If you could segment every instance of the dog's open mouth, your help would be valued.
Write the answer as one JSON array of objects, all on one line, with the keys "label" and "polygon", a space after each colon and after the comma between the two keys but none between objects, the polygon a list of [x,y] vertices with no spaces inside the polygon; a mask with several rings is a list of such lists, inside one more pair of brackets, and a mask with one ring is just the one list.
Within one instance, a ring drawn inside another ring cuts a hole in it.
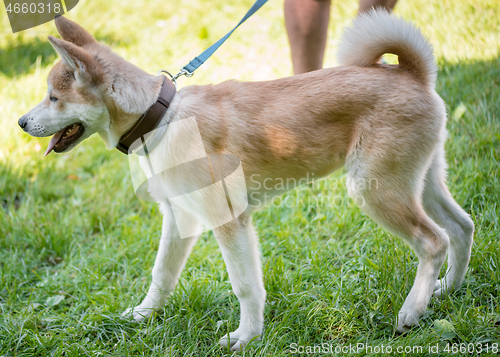
[{"label": "dog's open mouth", "polygon": [[65,150],[73,143],[81,137],[84,132],[84,126],[78,123],[75,123],[65,128],[58,132],[52,137],[50,141],[47,149],[44,156],[46,156],[53,150],[57,153],[63,152]]}]

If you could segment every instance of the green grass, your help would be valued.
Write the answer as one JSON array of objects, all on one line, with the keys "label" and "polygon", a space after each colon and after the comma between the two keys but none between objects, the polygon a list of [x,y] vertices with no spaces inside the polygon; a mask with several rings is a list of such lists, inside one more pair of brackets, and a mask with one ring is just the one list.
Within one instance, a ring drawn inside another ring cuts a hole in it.
[{"label": "green grass", "polygon": [[[176,289],[162,313],[140,325],[119,318],[124,309],[140,302],[148,287],[159,238],[161,216],[154,204],[135,199],[126,158],[117,151],[106,151],[99,138],[92,137],[69,154],[42,156],[49,139],[31,138],[17,127],[17,119],[40,101],[46,90],[46,76],[57,57],[45,37],[56,34],[53,22],[16,35],[10,34],[6,12],[1,12],[0,27],[0,203],[0,356],[142,356],[208,356],[231,355],[216,344],[219,337],[238,326],[239,306],[232,290],[213,234],[204,234],[197,244]],[[455,293],[441,300],[433,299],[420,325],[404,336],[395,334],[394,321],[415,276],[417,257],[398,239],[383,231],[356,207],[318,207],[270,208],[253,215],[261,241],[267,299],[263,340],[243,354],[249,356],[289,356],[292,343],[309,347],[326,343],[334,347],[360,343],[398,347],[440,345],[441,349],[448,343],[500,343],[500,168],[500,4],[495,0],[432,1],[400,0],[395,13],[418,24],[434,45],[439,67],[437,90],[447,104],[449,139],[446,146],[449,165],[449,186],[458,203],[472,216],[476,226],[472,260],[464,285]],[[83,1],[69,15],[130,61],[154,74],[160,67],[173,71],[188,62],[235,24],[253,1],[194,0],[190,1]],[[292,73],[282,15],[282,1],[273,0],[236,32],[230,40],[190,79],[182,79],[180,85],[215,83],[228,79],[252,80],[273,79]],[[342,29],[356,13],[356,1],[334,1],[325,66],[334,66],[335,47]],[[293,197],[305,198],[336,194],[346,197],[342,171],[324,181],[287,193]],[[447,320],[452,326],[452,332],[445,333],[434,325],[436,320]],[[335,193],[328,187],[340,181]]]}]

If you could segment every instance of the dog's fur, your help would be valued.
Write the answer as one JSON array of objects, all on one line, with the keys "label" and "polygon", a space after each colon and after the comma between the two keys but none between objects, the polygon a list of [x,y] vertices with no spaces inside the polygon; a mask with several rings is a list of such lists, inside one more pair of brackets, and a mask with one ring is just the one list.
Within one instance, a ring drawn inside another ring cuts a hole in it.
[{"label": "dog's fur", "polygon": [[[426,309],[432,294],[438,296],[458,288],[464,279],[470,256],[474,229],[473,222],[452,198],[445,183],[446,168],[444,151],[446,114],[444,103],[435,91],[436,68],[431,46],[416,28],[378,9],[356,18],[352,28],[347,29],[339,48],[339,67],[266,82],[246,83],[230,81],[215,85],[185,87],[177,93],[166,115],[171,122],[189,117],[196,117],[205,149],[210,154],[232,154],[242,161],[251,206],[234,221],[214,231],[226,263],[233,289],[241,304],[241,318],[239,328],[230,334],[229,342],[233,350],[241,349],[247,342],[262,334],[265,293],[261,272],[257,238],[251,223],[251,213],[260,203],[251,199],[257,194],[279,195],[282,190],[264,191],[264,179],[301,179],[312,173],[317,177],[327,175],[342,165],[346,167],[348,192],[353,197],[363,197],[367,214],[390,231],[404,239],[414,251],[419,260],[415,282],[398,315],[397,331],[404,332],[416,325]],[[94,132],[100,133],[108,148],[114,148],[122,135],[129,130],[158,96],[162,78],[148,74],[122,59],[78,25],[60,16],[55,22],[62,40],[49,36],[49,40],[61,57],[48,76],[49,92],[44,100],[22,118],[25,131],[34,136],[49,136],[76,121],[85,127],[84,135],[65,151],[69,150]],[[162,309],[166,298],[173,289],[196,238],[179,239],[171,208],[160,188],[153,195],[159,203],[164,219],[158,255],[153,268],[151,288],[141,305],[125,311],[137,320],[145,319],[155,310]],[[178,139],[174,131],[168,129],[160,144],[150,154],[151,159],[159,161],[170,155],[182,155],[190,150],[190,144]],[[390,66],[376,63],[384,52],[398,55],[399,65]],[[444,278],[438,281],[438,274],[448,253],[448,269]],[[358,182],[377,180],[377,187],[368,187]],[[57,97],[58,101],[51,101],[50,95]],[[224,337],[220,343],[229,343]]]}]

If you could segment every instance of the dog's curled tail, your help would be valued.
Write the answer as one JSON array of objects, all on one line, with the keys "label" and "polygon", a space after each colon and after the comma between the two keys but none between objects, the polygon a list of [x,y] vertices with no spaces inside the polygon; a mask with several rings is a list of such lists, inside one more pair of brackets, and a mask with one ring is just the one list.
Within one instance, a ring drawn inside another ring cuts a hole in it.
[{"label": "dog's curled tail", "polygon": [[341,40],[337,56],[340,65],[351,65],[368,67],[376,63],[383,54],[390,53],[398,56],[399,67],[408,71],[425,84],[434,87],[437,70],[431,44],[416,27],[399,18],[391,15],[385,10],[377,9],[358,16],[353,22],[353,26],[346,29]]}]

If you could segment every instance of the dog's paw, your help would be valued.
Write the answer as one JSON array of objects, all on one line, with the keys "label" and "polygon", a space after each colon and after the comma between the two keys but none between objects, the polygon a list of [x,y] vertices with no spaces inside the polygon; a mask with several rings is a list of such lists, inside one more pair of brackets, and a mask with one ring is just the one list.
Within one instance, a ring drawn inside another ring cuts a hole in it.
[{"label": "dog's paw", "polygon": [[397,331],[400,333],[405,333],[409,331],[414,326],[418,325],[418,323],[420,316],[417,312],[418,311],[413,310],[401,309],[399,313],[398,314],[398,322]]},{"label": "dog's paw", "polygon": [[433,295],[439,298],[443,297],[448,294],[452,293],[456,288],[455,289],[455,284],[458,285],[454,280],[450,279],[441,279],[436,282],[436,283],[434,287]]},{"label": "dog's paw", "polygon": [[434,296],[439,298],[442,297],[448,293],[447,287],[445,281],[444,283],[443,279],[441,279],[437,281],[434,287],[433,294]]},{"label": "dog's paw", "polygon": [[226,348],[229,346],[232,351],[241,351],[251,342],[256,341],[260,339],[260,334],[244,333],[240,332],[239,329],[235,331],[230,333],[229,332],[229,336],[225,335],[219,341],[220,346]]},{"label": "dog's paw", "polygon": [[140,306],[142,305],[138,305],[137,307],[131,308],[126,309],[122,314],[122,317],[128,318],[132,318],[137,322],[141,322],[149,318],[155,310],[156,309],[150,308],[145,308]]}]

